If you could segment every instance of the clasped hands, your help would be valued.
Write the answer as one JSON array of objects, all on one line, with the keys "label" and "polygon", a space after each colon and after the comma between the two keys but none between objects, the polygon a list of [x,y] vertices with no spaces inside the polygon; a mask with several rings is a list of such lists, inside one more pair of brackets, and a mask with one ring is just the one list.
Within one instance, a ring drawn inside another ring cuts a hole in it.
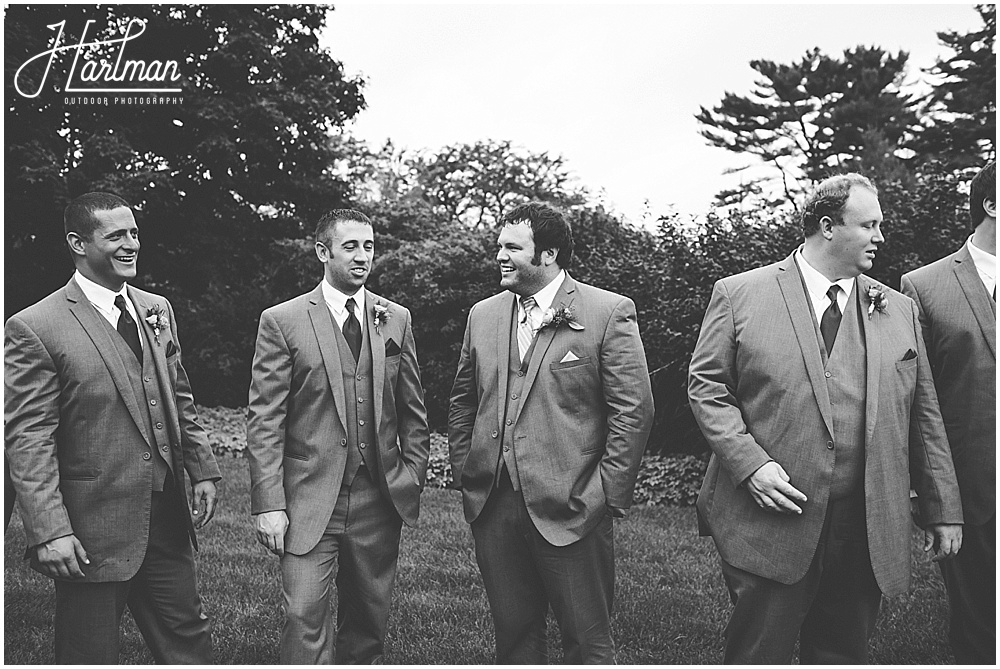
[{"label": "clasped hands", "polygon": [[[746,487],[757,504],[763,509],[783,514],[800,515],[803,511],[800,505],[808,501],[806,495],[791,485],[790,478],[778,462],[770,461],[758,468],[746,481]],[[955,524],[930,524],[924,531],[923,551],[927,552],[933,549],[934,553],[932,561],[937,562],[951,558],[959,552],[962,542],[962,526]]]},{"label": "clasped hands", "polygon": [[[71,579],[80,579],[86,577],[80,565],[90,565],[90,560],[84,547],[75,534],[69,534],[38,545],[36,549],[36,556],[40,572],[52,578]],[[217,506],[217,491],[214,481],[208,480],[196,483],[193,488],[193,498],[191,512],[194,517],[194,524],[197,529],[204,527],[213,517]]]}]

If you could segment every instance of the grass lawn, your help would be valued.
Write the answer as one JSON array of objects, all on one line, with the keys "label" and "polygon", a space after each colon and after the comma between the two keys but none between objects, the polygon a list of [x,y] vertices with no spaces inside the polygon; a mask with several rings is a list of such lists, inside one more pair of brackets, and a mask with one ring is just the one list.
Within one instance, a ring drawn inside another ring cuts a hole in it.
[{"label": "grass lawn", "polygon": [[[722,661],[722,633],[730,605],[711,540],[697,536],[694,508],[635,508],[629,519],[616,523],[617,584],[614,629],[620,664],[714,664]],[[472,536],[462,516],[459,492],[431,488],[424,493],[420,529],[404,529],[398,574],[388,635],[386,662],[393,664],[471,664],[492,662],[492,626],[474,555]],[[278,560],[257,544],[250,527],[248,469],[242,458],[223,457],[222,507],[211,524],[201,533],[198,560],[201,594],[213,621],[216,662],[226,664],[275,664],[281,618]],[[954,661],[946,644],[947,606],[939,574],[914,544],[915,583],[910,595],[884,603],[871,657],[873,664],[934,664]],[[53,588],[47,579],[28,569],[23,559],[24,534],[16,513],[5,539],[4,620],[4,664],[52,664]],[[152,663],[152,659],[127,613],[122,658],[125,663]],[[550,662],[560,662],[562,656],[554,623],[550,627]]]}]

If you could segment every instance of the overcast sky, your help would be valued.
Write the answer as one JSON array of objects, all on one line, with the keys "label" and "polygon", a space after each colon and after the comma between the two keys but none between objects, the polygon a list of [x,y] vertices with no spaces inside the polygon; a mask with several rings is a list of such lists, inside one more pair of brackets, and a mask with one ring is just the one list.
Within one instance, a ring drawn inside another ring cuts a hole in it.
[{"label": "overcast sky", "polygon": [[938,42],[937,31],[979,29],[982,23],[971,4],[816,5],[493,5],[400,5],[337,3],[323,42],[351,75],[363,75],[368,106],[350,127],[353,134],[378,146],[390,137],[399,148],[433,150],[452,143],[508,139],[529,150],[562,155],[579,182],[594,191],[605,191],[609,205],[635,222],[642,220],[647,199],[654,217],[672,210],[685,214],[704,215],[717,191],[738,185],[738,177],[723,175],[724,170],[752,160],[707,145],[694,118],[700,106],[714,107],[726,91],[749,94],[755,77],[749,60],[762,58],[788,64],[815,46],[830,56],[859,45],[910,52],[908,81],[915,81],[938,57],[953,53]]}]

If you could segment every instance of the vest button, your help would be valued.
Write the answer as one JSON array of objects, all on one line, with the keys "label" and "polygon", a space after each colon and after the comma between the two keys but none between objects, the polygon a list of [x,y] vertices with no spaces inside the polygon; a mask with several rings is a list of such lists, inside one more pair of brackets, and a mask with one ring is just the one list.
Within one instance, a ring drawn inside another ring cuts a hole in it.
[{"label": "vest button", "polygon": [[519,370],[517,373],[517,376],[522,377],[526,374],[524,372]]},{"label": "vest button", "polygon": [[366,448],[366,444],[362,442],[359,446],[361,450]]},{"label": "vest button", "polygon": [[364,377],[362,375],[358,375],[356,378],[357,381],[363,381]]},{"label": "vest button", "polygon": [[511,398],[511,399],[515,400],[518,398],[518,394],[516,393],[512,393]]},{"label": "vest button", "polygon": [[168,450],[168,446],[162,446],[161,449],[162,451],[167,452]]},{"label": "vest button", "polygon": [[498,436],[498,432],[497,430],[493,430],[491,434],[492,438],[497,438]]},{"label": "vest button", "polygon": [[148,383],[149,381],[150,383],[151,379],[149,376],[145,376],[144,379],[144,381]]},{"label": "vest button", "polygon": [[505,452],[509,452],[509,447],[505,446],[503,448],[504,453]]},{"label": "vest button", "polygon": [[505,424],[509,426],[512,425],[512,421],[511,419],[507,419]]},{"label": "vest button", "polygon": [[150,405],[152,406],[156,406],[157,402],[155,399],[151,399],[153,400],[150,400]]},{"label": "vest button", "polygon": [[825,372],[825,376],[826,378],[830,378],[832,377],[832,373],[830,372]]},{"label": "vest button", "polygon": [[142,456],[143,460],[147,460],[146,461],[150,460],[151,456],[152,455],[148,452],[144,452]]},{"label": "vest button", "polygon": [[364,398],[358,398],[358,403],[362,403],[364,402]]},{"label": "vest button", "polygon": [[342,446],[346,446],[347,445],[347,441],[346,438],[342,438],[341,440],[341,444]]},{"label": "vest button", "polygon": [[155,424],[156,429],[162,429],[163,425],[161,422],[159,422]]},{"label": "vest button", "polygon": [[365,421],[363,420],[359,420],[359,424],[360,426],[364,426],[365,425]]},{"label": "vest button", "polygon": [[828,441],[827,443],[827,447],[829,450],[833,450],[834,448],[834,442],[832,441]]}]

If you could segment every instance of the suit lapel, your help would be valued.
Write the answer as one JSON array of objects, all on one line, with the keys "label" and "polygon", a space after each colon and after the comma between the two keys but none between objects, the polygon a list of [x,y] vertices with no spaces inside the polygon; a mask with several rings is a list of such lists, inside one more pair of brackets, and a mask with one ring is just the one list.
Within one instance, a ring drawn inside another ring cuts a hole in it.
[{"label": "suit lapel", "polygon": [[987,293],[967,247],[963,246],[955,258],[953,264],[953,271],[979,325],[992,356],[996,359],[996,338],[995,305]]},{"label": "suit lapel", "polygon": [[[385,372],[385,349],[384,338],[381,332],[381,328],[376,328],[374,320],[375,308],[375,303],[381,303],[381,299],[365,289],[366,335],[369,339],[372,354],[373,370],[374,410],[376,435],[379,433],[380,423],[382,412],[383,393]],[[385,328],[385,323],[381,326]]]},{"label": "suit lapel", "polygon": [[869,286],[881,287],[876,282],[861,274],[855,281],[855,289],[858,293],[858,302],[850,305],[850,308],[857,308],[860,303],[861,324],[866,348],[866,414],[865,446],[869,445],[873,437],[877,417],[881,366],[881,341],[884,335],[883,321],[891,316],[888,310],[884,313],[874,312],[868,318],[868,311],[871,301],[868,295]]},{"label": "suit lapel", "polygon": [[324,299],[321,287],[317,287],[309,296],[310,305],[308,312],[318,344],[334,400],[336,408],[342,427],[346,430],[347,423],[346,416],[346,401],[339,353],[336,342],[336,324]]},{"label": "suit lapel", "polygon": [[498,424],[503,426],[510,361],[511,331],[513,326],[516,301],[516,296],[512,293],[508,293],[509,299],[500,301],[501,312],[498,320],[497,343],[498,385],[497,401]]},{"label": "suit lapel", "polygon": [[[521,400],[518,404],[517,412],[513,419],[516,422],[539,371],[543,359],[557,332],[557,327],[549,327],[541,330],[537,333],[530,359],[521,395]],[[561,307],[571,305],[575,296],[575,283],[567,273],[566,277],[563,282],[552,303],[551,309],[557,310]]]},{"label": "suit lapel", "polygon": [[798,342],[812,388],[825,424],[830,434],[834,434],[834,428],[829,393],[824,374],[824,368],[814,325],[814,316],[812,307],[807,298],[803,282],[795,262],[794,254],[778,265],[776,278]]},{"label": "suit lapel", "polygon": [[133,391],[124,365],[117,353],[117,348],[106,325],[101,322],[102,316],[83,293],[76,282],[72,278],[66,287],[66,295],[71,304],[70,311],[79,322],[87,334],[94,343],[110,374],[112,380],[143,437],[149,441],[144,422],[137,399]]}]

